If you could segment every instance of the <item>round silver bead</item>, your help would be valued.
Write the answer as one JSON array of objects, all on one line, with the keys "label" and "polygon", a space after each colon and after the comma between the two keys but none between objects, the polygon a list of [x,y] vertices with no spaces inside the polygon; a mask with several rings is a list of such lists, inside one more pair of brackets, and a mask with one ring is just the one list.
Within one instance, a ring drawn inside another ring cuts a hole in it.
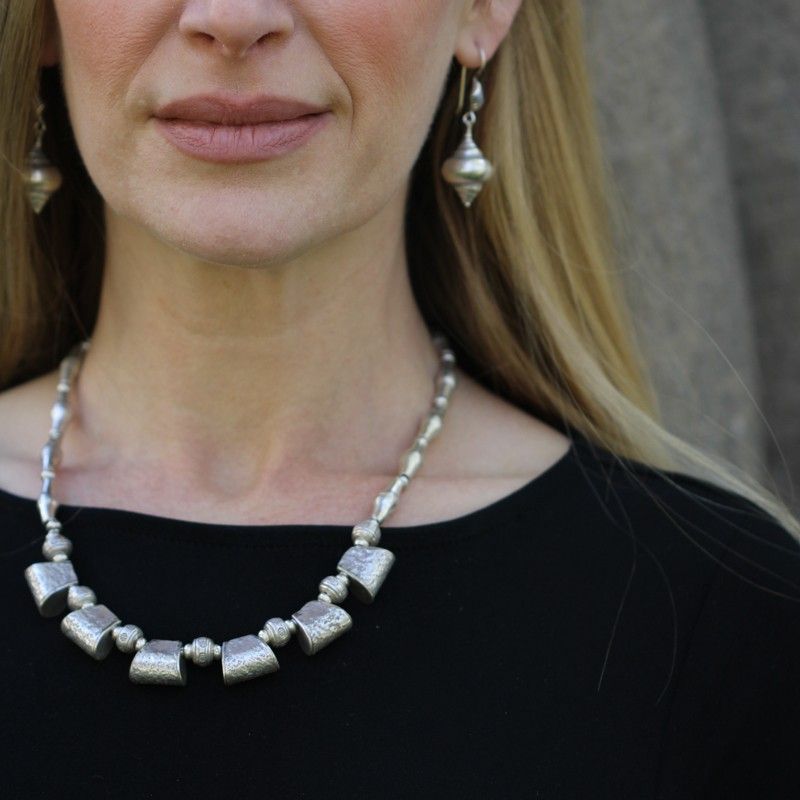
[{"label": "round silver bead", "polygon": [[258,635],[267,644],[277,646],[284,646],[290,639],[293,632],[285,619],[277,617],[270,619],[266,622]]},{"label": "round silver bead", "polygon": [[215,660],[219,660],[221,659],[222,651],[222,646],[217,644],[215,644],[213,650],[213,655]]},{"label": "round silver bead", "polygon": [[447,396],[443,395],[437,395],[434,399],[433,404],[435,411],[441,416],[448,408],[449,404],[449,400]]},{"label": "round silver bead", "polygon": [[121,652],[128,653],[141,649],[146,642],[142,629],[138,626],[131,624],[116,626],[111,632],[117,647]]},{"label": "round silver bead", "polygon": [[351,536],[354,544],[358,544],[363,543],[367,545],[373,546],[379,543],[381,536],[380,524],[376,518],[373,517],[358,523],[353,527]]},{"label": "round silver bead", "polygon": [[450,365],[454,365],[456,361],[454,352],[450,349],[445,347],[441,350],[440,359],[443,363]]},{"label": "round silver bead", "polygon": [[326,594],[333,603],[341,603],[347,597],[348,593],[347,583],[343,581],[340,575],[331,575],[322,579],[318,587],[320,592]]},{"label": "round silver bead", "polygon": [[67,597],[67,603],[70,609],[75,610],[88,606],[96,604],[97,600],[96,594],[90,587],[81,585],[73,585],[69,587]]},{"label": "round silver bead", "polygon": [[62,554],[68,556],[72,551],[72,541],[55,530],[51,532],[48,532],[42,546],[42,553],[48,560],[53,560],[56,555]]},{"label": "round silver bead", "polygon": [[208,637],[197,637],[191,643],[184,645],[183,649],[184,655],[187,659],[200,666],[206,666],[214,661],[214,653],[215,643]]}]

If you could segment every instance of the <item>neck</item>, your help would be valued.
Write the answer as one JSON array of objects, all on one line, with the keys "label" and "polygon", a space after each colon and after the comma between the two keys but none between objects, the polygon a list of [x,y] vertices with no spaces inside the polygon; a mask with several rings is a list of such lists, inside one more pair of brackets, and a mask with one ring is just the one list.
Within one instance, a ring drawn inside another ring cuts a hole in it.
[{"label": "neck", "polygon": [[223,265],[195,259],[147,236],[141,228],[107,210],[107,252],[99,316],[77,387],[76,439],[100,461],[125,461],[160,472],[177,470],[209,491],[243,493],[279,474],[316,472],[395,473],[400,454],[410,443],[432,397],[437,354],[410,290],[402,232],[396,211],[322,249],[276,265],[249,267]]}]

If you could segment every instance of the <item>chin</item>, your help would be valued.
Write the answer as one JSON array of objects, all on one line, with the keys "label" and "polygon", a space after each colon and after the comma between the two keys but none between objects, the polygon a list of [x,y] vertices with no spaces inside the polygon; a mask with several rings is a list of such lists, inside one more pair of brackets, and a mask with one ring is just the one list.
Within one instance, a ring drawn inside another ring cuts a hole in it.
[{"label": "chin", "polygon": [[159,241],[192,257],[205,262],[243,267],[268,267],[289,261],[313,245],[313,229],[309,224],[308,215],[298,213],[294,218],[287,215],[286,208],[277,209],[263,202],[259,205],[236,203],[227,204],[219,202],[199,209],[197,204],[188,203],[176,208],[167,208],[144,215],[150,219],[142,224]]}]

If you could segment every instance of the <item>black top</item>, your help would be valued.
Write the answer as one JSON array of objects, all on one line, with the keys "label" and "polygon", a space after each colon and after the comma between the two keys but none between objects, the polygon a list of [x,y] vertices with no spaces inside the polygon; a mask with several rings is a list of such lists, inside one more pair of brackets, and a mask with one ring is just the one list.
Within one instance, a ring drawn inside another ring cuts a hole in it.
[{"label": "black top", "polygon": [[[133,684],[127,675],[131,657],[114,649],[102,662],[92,659],[60,632],[60,617],[41,618],[22,574],[29,563],[41,560],[42,527],[33,501],[0,490],[1,553],[0,686],[3,797],[234,798],[787,798],[800,796],[797,744],[800,725],[800,548],[787,532],[744,501],[685,476],[664,476],[640,465],[621,462],[579,440],[559,462],[528,484],[482,509],[435,524],[384,528],[381,544],[396,554],[396,562],[371,606],[349,597],[341,603],[353,618],[353,628],[311,657],[293,640],[276,650],[279,671],[226,687],[218,660],[205,668],[189,663],[186,687]],[[62,506],[60,512],[78,576],[125,622],[136,622],[149,637],[182,640],[205,634],[218,642],[258,631],[269,616],[288,617],[316,595],[318,581],[331,573],[350,540],[351,525],[225,525],[183,521],[119,510]]]}]

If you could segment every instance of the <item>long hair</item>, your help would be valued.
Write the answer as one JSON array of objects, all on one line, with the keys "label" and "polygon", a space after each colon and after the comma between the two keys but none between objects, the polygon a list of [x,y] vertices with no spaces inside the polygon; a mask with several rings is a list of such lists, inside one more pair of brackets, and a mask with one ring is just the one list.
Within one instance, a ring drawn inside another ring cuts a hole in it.
[{"label": "long hair", "polygon": [[[457,143],[461,127],[455,114],[459,71],[455,62],[443,88],[440,104],[413,172],[406,214],[406,237],[411,284],[424,319],[450,338],[461,367],[490,390],[545,420],[575,430],[600,447],[662,470],[683,469],[701,474],[763,507],[800,539],[800,525],[780,501],[748,477],[670,434],[659,422],[655,399],[618,282],[617,255],[613,240],[613,186],[599,140],[584,54],[582,17],[578,0],[523,0],[510,32],[483,73],[487,99],[474,131],[497,173],[468,211],[442,180],[438,169]],[[38,68],[45,13],[44,2],[15,3],[0,0],[0,180],[4,202],[0,212],[0,386],[7,386],[55,367],[68,348],[91,331],[97,312],[105,246],[102,200],[86,171],[73,137],[58,67]],[[64,173],[64,184],[38,217],[29,209],[20,172],[32,140],[36,89],[45,102],[46,152]]]}]

